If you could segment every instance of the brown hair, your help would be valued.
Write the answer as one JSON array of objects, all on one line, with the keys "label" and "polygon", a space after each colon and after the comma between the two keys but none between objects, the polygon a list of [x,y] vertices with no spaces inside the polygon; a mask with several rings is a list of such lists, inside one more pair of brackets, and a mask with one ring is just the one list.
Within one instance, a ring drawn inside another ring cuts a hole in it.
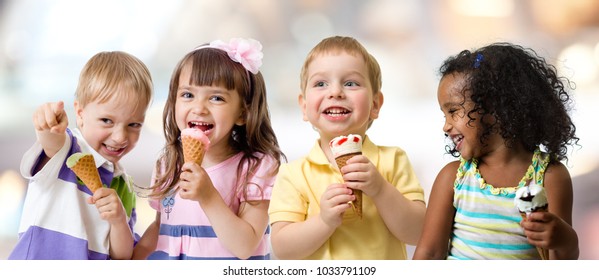
[{"label": "brown hair", "polygon": [[[255,172],[259,165],[260,155],[272,157],[276,164],[271,171],[273,175],[277,172],[282,159],[287,159],[279,147],[277,138],[271,126],[270,115],[268,108],[265,83],[261,73],[253,74],[248,71],[240,64],[230,59],[226,52],[219,49],[209,47],[197,49],[185,55],[177,65],[172,75],[169,88],[169,94],[164,109],[163,120],[166,143],[157,165],[164,165],[153,187],[155,191],[152,197],[163,197],[169,194],[177,183],[183,163],[182,147],[179,138],[181,132],[176,123],[175,112],[176,93],[179,86],[179,77],[185,65],[191,64],[192,72],[189,84],[201,86],[219,85],[229,90],[234,89],[240,94],[246,124],[240,126],[235,125],[229,138],[229,145],[237,152],[243,152],[243,156],[237,169],[237,181],[236,186],[242,188],[241,192],[245,195],[249,179]],[[243,166],[247,166],[247,171],[244,175]]]}]

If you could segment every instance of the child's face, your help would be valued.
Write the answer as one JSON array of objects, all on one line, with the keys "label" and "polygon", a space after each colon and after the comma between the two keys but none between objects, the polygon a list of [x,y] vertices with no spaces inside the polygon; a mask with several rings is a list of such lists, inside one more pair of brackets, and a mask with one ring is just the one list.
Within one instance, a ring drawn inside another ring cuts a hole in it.
[{"label": "child's face", "polygon": [[190,85],[191,66],[189,64],[182,69],[179,79],[179,84],[176,96],[175,107],[175,116],[177,125],[180,130],[191,127],[195,127],[203,130],[210,140],[210,152],[220,148],[229,150],[229,145],[228,140],[234,125],[241,125],[245,124],[245,120],[239,93],[235,90],[227,90],[226,88],[218,86],[202,86]]},{"label": "child's face", "polygon": [[125,100],[118,98],[113,98],[104,103],[100,104],[96,101],[89,103],[82,108],[76,100],[75,107],[77,124],[84,138],[90,146],[107,160],[117,165],[120,159],[134,148],[139,138],[144,120],[147,107],[143,106],[139,106],[135,109],[136,100],[132,97],[136,94],[130,94],[127,96],[132,96],[129,100]]},{"label": "child's face", "polygon": [[304,120],[309,122],[319,131],[321,138],[330,139],[337,136],[351,133],[364,135],[369,126],[369,121],[377,118],[382,102],[382,92],[374,96],[368,76],[367,66],[363,59],[344,52],[337,54],[320,55],[311,62],[307,69],[307,83],[305,92],[299,96],[299,103],[302,110]]},{"label": "child's face", "polygon": [[[468,99],[464,102],[465,95],[462,91],[465,84],[465,76],[462,74],[448,74],[441,79],[438,88],[438,102],[445,118],[443,129],[455,146],[463,158],[468,159],[475,157],[479,157],[481,153],[480,133],[478,127],[478,120],[469,124],[470,119],[467,114],[473,107],[473,103]],[[476,115],[471,116],[476,117]]]}]

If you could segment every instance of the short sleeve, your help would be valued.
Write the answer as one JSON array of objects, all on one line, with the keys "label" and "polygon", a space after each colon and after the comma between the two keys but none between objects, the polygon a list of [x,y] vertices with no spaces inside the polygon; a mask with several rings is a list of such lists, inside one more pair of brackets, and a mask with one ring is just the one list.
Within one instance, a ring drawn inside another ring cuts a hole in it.
[{"label": "short sleeve", "polygon": [[238,197],[241,202],[247,201],[270,200],[274,183],[276,176],[276,162],[272,157],[268,156],[261,156],[259,164],[254,174],[250,179],[246,189],[245,196],[240,193],[239,192]]},{"label": "short sleeve", "polygon": [[[300,188],[299,178],[303,175],[300,167],[294,163],[289,164],[282,164],[277,175],[269,208],[269,218],[271,224],[276,222],[283,221],[295,222],[304,221],[308,214],[308,207],[309,203],[307,197],[297,188]],[[306,183],[304,180],[302,183]]]},{"label": "short sleeve", "polygon": [[73,141],[73,137],[69,130],[67,130],[67,136],[63,145],[59,151],[53,156],[37,174],[33,174],[33,170],[44,154],[43,149],[40,143],[36,141],[32,147],[25,152],[21,161],[20,170],[22,176],[27,179],[40,180],[52,178],[53,179],[57,178],[62,166],[69,154],[73,152],[71,148]]},{"label": "short sleeve", "polygon": [[[394,159],[393,172],[391,176],[391,180],[389,180],[407,199],[415,201],[415,200],[424,201],[424,191],[420,184],[418,179],[406,153],[401,148],[395,148]],[[381,155],[387,154],[386,152],[382,152]]]}]

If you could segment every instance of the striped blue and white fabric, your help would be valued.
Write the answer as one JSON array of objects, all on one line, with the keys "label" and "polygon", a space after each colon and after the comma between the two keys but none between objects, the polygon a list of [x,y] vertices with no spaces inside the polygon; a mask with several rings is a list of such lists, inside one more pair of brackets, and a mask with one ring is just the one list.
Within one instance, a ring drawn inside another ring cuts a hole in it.
[{"label": "striped blue and white fabric", "polygon": [[38,142],[26,152],[21,162],[21,173],[29,182],[19,228],[19,239],[8,259],[68,260],[109,259],[109,235],[110,227],[109,223],[101,218],[95,205],[86,203],[87,198],[92,195],[91,191],[84,185],[79,182],[76,176],[65,164],[68,157],[77,152],[93,153],[103,185],[116,189],[128,216],[129,225],[132,230],[136,220],[135,201],[135,194],[130,185],[123,177],[128,178],[120,166],[115,166],[89,147],[77,129],[71,130],[67,129],[68,136],[63,147],[41,170],[35,174],[31,173],[43,154],[41,146]]},{"label": "striped blue and white fabric", "polygon": [[531,165],[517,187],[498,188],[486,183],[479,172],[476,159],[466,161],[462,159],[454,184],[454,206],[456,210],[454,221],[453,234],[451,238],[448,259],[541,259],[535,247],[529,244],[520,225],[521,217],[513,201],[516,189],[524,186],[533,179],[539,186],[543,186],[543,179],[545,170],[549,161],[549,156],[537,150],[534,154]]}]

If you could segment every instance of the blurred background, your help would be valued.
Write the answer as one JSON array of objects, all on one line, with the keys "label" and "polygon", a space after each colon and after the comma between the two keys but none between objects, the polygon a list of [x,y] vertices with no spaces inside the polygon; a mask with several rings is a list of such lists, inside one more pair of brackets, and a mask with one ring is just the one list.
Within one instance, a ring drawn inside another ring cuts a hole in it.
[{"label": "blurred background", "polygon": [[[401,146],[408,154],[428,198],[430,188],[438,171],[453,158],[444,153],[443,118],[436,100],[437,70],[445,58],[462,50],[475,48],[497,41],[507,41],[532,48],[557,67],[561,74],[577,84],[572,92],[576,104],[572,115],[582,147],[571,150],[567,164],[574,181],[574,226],[580,237],[581,259],[599,259],[599,135],[596,122],[599,118],[599,0],[401,0],[334,0],[330,1],[312,0],[287,1],[267,0],[234,1],[230,0],[131,0],[0,0],[0,259],[6,259],[17,239],[17,231],[26,184],[19,172],[21,155],[36,141],[31,119],[34,109],[45,102],[63,100],[73,126],[72,104],[80,70],[88,59],[98,51],[119,50],[129,52],[144,61],[152,73],[155,85],[155,99],[148,113],[142,136],[137,147],[121,162],[139,185],[148,186],[153,164],[163,144],[161,117],[171,72],[180,58],[198,45],[217,39],[227,41],[233,37],[252,37],[262,42],[264,55],[262,72],[266,80],[273,125],[281,146],[290,161],[308,153],[318,135],[304,122],[297,104],[300,69],[309,50],[323,38],[334,35],[354,36],[377,58],[382,68],[385,102],[380,115],[368,132],[375,144]],[[155,215],[142,197],[137,204],[139,217],[136,230],[140,235]]]}]

